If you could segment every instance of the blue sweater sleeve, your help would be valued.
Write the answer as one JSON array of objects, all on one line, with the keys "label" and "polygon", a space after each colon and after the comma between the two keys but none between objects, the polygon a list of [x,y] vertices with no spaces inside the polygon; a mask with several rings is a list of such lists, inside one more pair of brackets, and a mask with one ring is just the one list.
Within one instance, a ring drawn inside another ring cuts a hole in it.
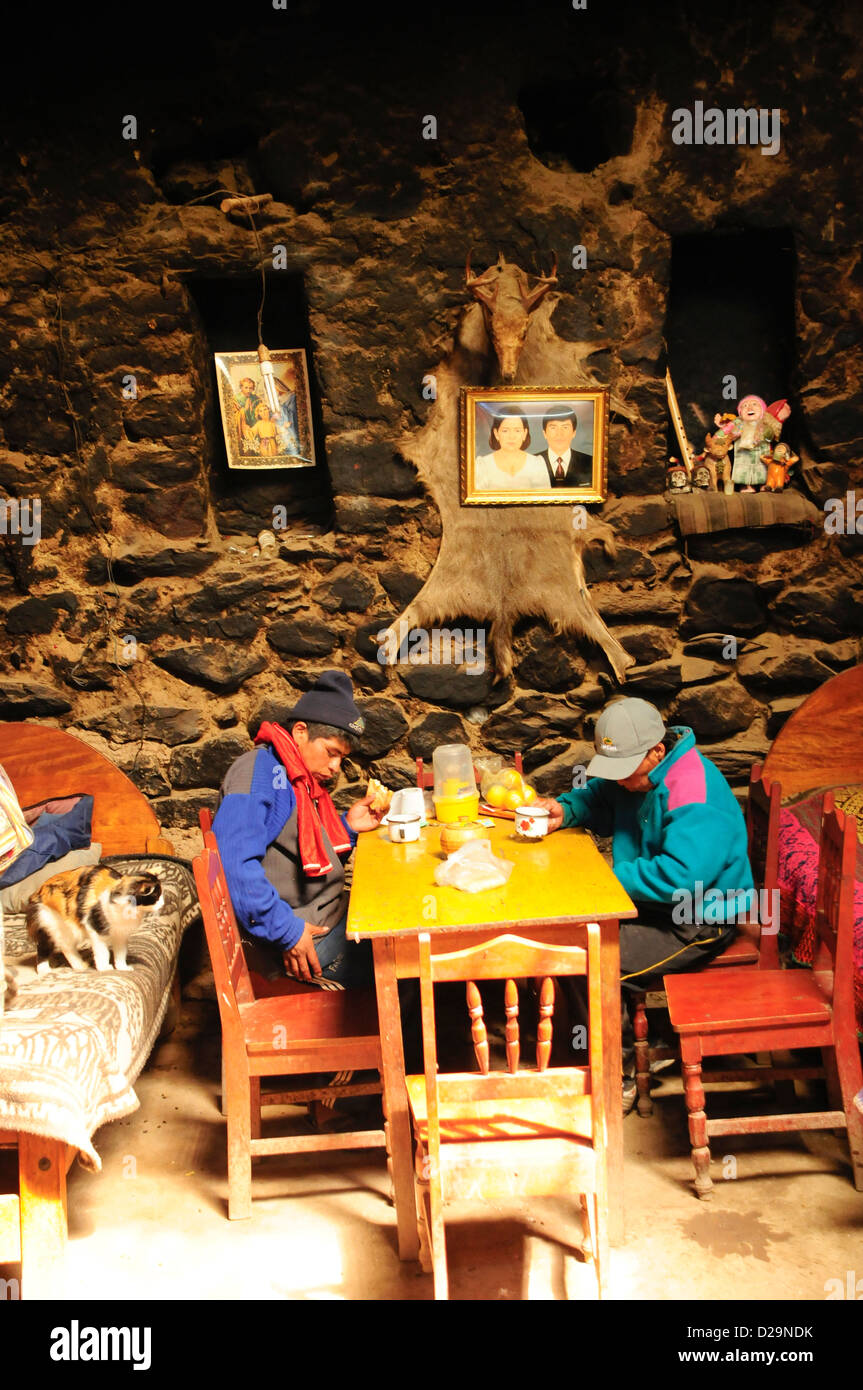
[{"label": "blue sweater sleeve", "polygon": [[226,795],[218,808],[213,826],[225,871],[227,885],[238,922],[252,935],[270,941],[283,950],[291,949],[301,937],[306,925],[280,897],[266,876],[262,862],[268,848],[293,810],[295,797],[291,787],[280,789],[280,813],[274,818],[276,794],[266,780],[258,781],[257,768],[253,788],[254,795],[235,793]]},{"label": "blue sweater sleeve", "polygon": [[[614,874],[633,901],[669,905],[676,901],[673,895],[683,889],[693,893],[697,881],[709,885],[716,881],[725,861],[726,853],[725,818],[717,814],[717,808],[695,802],[665,813],[663,828],[663,852],[651,858],[644,857],[614,864]],[[752,884],[748,881],[738,885],[743,892]]]},{"label": "blue sweater sleeve", "polygon": [[608,783],[607,779],[591,778],[584,788],[575,789],[556,798],[564,810],[563,827],[584,826],[601,836],[610,836],[614,829],[613,798],[614,787]]}]

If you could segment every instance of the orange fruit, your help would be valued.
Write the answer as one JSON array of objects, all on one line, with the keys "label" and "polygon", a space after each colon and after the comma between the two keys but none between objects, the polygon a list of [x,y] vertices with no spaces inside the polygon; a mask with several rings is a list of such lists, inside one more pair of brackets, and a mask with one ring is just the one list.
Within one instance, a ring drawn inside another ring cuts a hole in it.
[{"label": "orange fruit", "polygon": [[534,788],[524,782],[523,789],[523,804],[530,805],[536,798],[537,794]]},{"label": "orange fruit", "polygon": [[505,787],[512,790],[520,790],[522,786],[522,779],[520,774],[514,769],[509,769],[502,773],[500,780],[501,784]]},{"label": "orange fruit", "polygon": [[505,793],[504,805],[506,809],[514,812],[522,803],[522,796],[520,792],[515,790],[510,790]]},{"label": "orange fruit", "polygon": [[491,806],[498,809],[504,806],[507,793],[507,789],[498,783],[494,783],[489,789],[486,798],[487,803]]}]

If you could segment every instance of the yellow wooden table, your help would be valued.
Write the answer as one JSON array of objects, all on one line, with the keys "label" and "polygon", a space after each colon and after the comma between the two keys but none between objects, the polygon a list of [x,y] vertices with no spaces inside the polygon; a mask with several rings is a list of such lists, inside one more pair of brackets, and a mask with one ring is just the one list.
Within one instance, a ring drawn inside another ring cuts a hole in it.
[{"label": "yellow wooden table", "polygon": [[512,821],[499,820],[486,832],[496,855],[510,860],[514,866],[507,885],[475,894],[434,885],[434,871],[442,861],[438,825],[424,829],[419,843],[392,844],[385,828],[359,835],[347,923],[348,938],[372,940],[382,1049],[384,1094],[389,1130],[400,1258],[416,1259],[418,1247],[413,1182],[412,1141],[406,1091],[398,980],[419,976],[417,934],[446,935],[446,947],[453,950],[499,934],[511,926],[535,940],[570,944],[578,925],[592,920],[600,923],[606,1070],[603,1080],[608,1121],[609,1190],[618,1195],[612,1206],[610,1235],[615,1244],[622,1240],[622,1186],[623,1168],[619,962],[619,921],[636,915],[637,910],[584,830],[561,830],[536,843],[517,839]]}]

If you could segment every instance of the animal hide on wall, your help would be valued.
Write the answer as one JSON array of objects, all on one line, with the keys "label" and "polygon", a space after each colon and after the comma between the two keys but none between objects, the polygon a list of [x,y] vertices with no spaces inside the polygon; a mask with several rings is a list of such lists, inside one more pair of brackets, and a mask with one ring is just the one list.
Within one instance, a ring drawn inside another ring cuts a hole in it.
[{"label": "animal hide on wall", "polygon": [[[423,587],[382,639],[395,652],[406,623],[409,629],[439,627],[464,615],[490,625],[490,644],[498,677],[512,672],[512,631],[520,617],[544,618],[556,633],[569,632],[585,636],[602,648],[620,682],[634,660],[611,634],[591,602],[585,582],[582,554],[584,545],[599,539],[613,552],[612,529],[588,516],[587,527],[574,526],[574,508],[561,506],[462,507],[460,500],[458,447],[460,386],[480,383],[486,375],[490,345],[479,305],[470,306],[464,314],[454,352],[434,370],[437,395],[426,425],[398,441],[399,452],[416,466],[419,476],[441,513],[442,541],[434,569]],[[556,337],[550,321],[553,303],[547,300],[533,316],[522,356],[522,381],[571,384],[579,390],[600,388],[583,365],[587,353],[597,351],[597,344],[568,343]]]}]

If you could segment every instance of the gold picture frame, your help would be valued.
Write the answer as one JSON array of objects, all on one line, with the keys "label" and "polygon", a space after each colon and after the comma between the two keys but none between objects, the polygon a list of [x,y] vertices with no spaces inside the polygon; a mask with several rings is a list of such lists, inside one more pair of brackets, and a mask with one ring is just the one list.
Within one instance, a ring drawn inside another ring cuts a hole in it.
[{"label": "gold picture frame", "polygon": [[274,413],[268,402],[257,352],[223,352],[215,354],[220,409],[229,469],[274,469],[314,467],[316,462],[305,349],[292,350],[270,350],[269,357],[273,365],[273,379],[280,409]]},{"label": "gold picture frame", "polygon": [[[488,388],[462,387],[460,395],[460,479],[463,506],[556,505],[605,501],[607,490],[607,453],[609,394],[606,388],[591,390],[563,387],[525,386]],[[521,442],[515,437],[521,420]]]}]

